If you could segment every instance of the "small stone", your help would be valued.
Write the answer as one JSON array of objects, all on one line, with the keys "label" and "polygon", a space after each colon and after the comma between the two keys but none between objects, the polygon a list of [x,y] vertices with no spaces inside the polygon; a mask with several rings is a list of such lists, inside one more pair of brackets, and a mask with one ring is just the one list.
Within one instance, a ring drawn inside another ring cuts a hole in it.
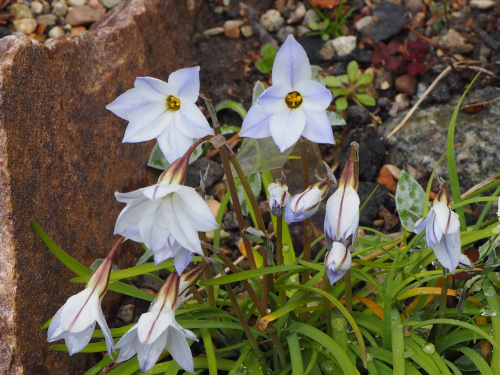
[{"label": "small stone", "polygon": [[253,28],[249,25],[243,25],[240,29],[241,33],[245,38],[249,38],[253,36]]},{"label": "small stone", "polygon": [[443,81],[440,81],[429,94],[428,98],[426,99],[431,103],[448,103],[451,98],[451,96],[449,88]]},{"label": "small stone", "polygon": [[70,6],[76,7],[85,5],[87,2],[87,0],[69,0],[68,3],[69,7]]},{"label": "small stone", "polygon": [[276,33],[276,38],[282,43],[284,43],[286,39],[289,35],[293,35],[294,31],[295,31],[294,27],[290,26],[286,26],[282,28]]},{"label": "small stone", "polygon": [[53,5],[52,13],[57,16],[59,17],[63,17],[67,14],[68,10],[68,6],[65,4],[61,2],[54,2]]},{"label": "small stone", "polygon": [[428,89],[428,85],[422,82],[420,82],[417,86],[417,97],[420,98],[422,97],[427,90]]},{"label": "small stone", "polygon": [[29,18],[33,18],[33,16],[30,8],[23,4],[17,3],[12,3],[7,9],[7,13],[16,15],[15,16],[15,20],[25,19]]},{"label": "small stone", "polygon": [[275,32],[279,30],[283,25],[285,21],[284,20],[279,11],[275,9],[269,9],[262,15],[260,19],[260,23],[267,31],[271,32]]},{"label": "small stone", "polygon": [[418,12],[422,12],[425,8],[425,7],[422,0],[405,0],[404,3],[404,5],[406,9],[407,10],[414,15],[418,13]]},{"label": "small stone", "polygon": [[481,44],[479,51],[479,61],[482,61],[487,62],[489,57],[491,53],[491,49],[486,46],[483,44]]},{"label": "small stone", "polygon": [[111,9],[120,3],[123,0],[101,0],[102,5],[107,8],[110,9]]},{"label": "small stone", "polygon": [[378,219],[373,221],[373,226],[376,227],[382,227],[384,224],[384,220],[382,219]]},{"label": "small stone", "polygon": [[84,32],[88,30],[85,27],[81,26],[75,26],[77,27],[72,27],[70,31],[70,36],[72,37]]},{"label": "small stone", "polygon": [[371,117],[369,111],[365,108],[361,106],[357,105],[352,105],[348,107],[347,112],[347,118],[349,123],[353,123],[357,125],[366,125],[371,123]]},{"label": "small stone", "polygon": [[333,39],[332,43],[337,55],[341,56],[345,56],[348,55],[355,49],[356,45],[356,37],[354,36],[342,36],[337,38]]},{"label": "small stone", "polygon": [[135,306],[134,304],[130,304],[121,306],[120,307],[117,314],[117,318],[121,320],[126,323],[128,323],[132,322],[134,314]]},{"label": "small stone", "polygon": [[382,68],[376,76],[375,81],[375,87],[380,90],[386,90],[392,87],[393,82],[391,73],[387,70]]},{"label": "small stone", "polygon": [[387,40],[402,31],[404,25],[403,18],[407,10],[401,5],[388,1],[383,1],[377,5],[373,11],[374,23],[369,27],[362,30],[376,43],[382,40]]},{"label": "small stone", "polygon": [[470,6],[473,8],[482,10],[486,10],[491,8],[495,5],[495,1],[493,0],[471,0],[470,2]]},{"label": "small stone", "polygon": [[308,27],[310,22],[319,22],[320,20],[320,18],[314,9],[311,9],[307,10],[302,23],[304,26]]},{"label": "small stone", "polygon": [[240,27],[245,23],[241,20],[229,20],[224,23],[223,28],[225,36],[232,39],[238,39],[240,35]]},{"label": "small stone", "polygon": [[218,201],[214,199],[207,199],[206,202],[209,208],[214,216],[215,217],[217,216],[221,203]]},{"label": "small stone", "polygon": [[224,33],[224,28],[220,27],[215,27],[213,28],[208,29],[204,31],[203,31],[202,35],[206,37],[208,37],[218,35]]},{"label": "small stone", "polygon": [[66,22],[72,26],[81,26],[92,23],[96,21],[101,17],[101,13],[93,9],[88,6],[80,6],[72,8],[68,12],[66,18]]},{"label": "small stone", "polygon": [[328,40],[320,50],[319,53],[322,59],[326,61],[328,61],[330,60],[336,55],[334,46],[333,45],[332,40]]},{"label": "small stone", "polygon": [[49,37],[54,39],[62,36],[65,36],[65,33],[61,26],[56,26],[51,29],[50,30],[48,34]]},{"label": "small stone", "polygon": [[291,24],[299,22],[303,19],[306,13],[306,8],[304,4],[305,3],[300,2],[295,9],[291,14],[287,20],[287,24]]},{"label": "small stone", "polygon": [[355,25],[356,30],[360,32],[361,32],[366,28],[372,23],[373,17],[371,16],[366,16],[359,19]]},{"label": "small stone", "polygon": [[307,27],[302,25],[298,25],[296,28],[296,32],[297,38],[300,38],[304,36],[310,32],[312,31]]},{"label": "small stone", "polygon": [[223,182],[219,182],[213,186],[209,192],[210,195],[214,196],[217,200],[222,201],[227,191],[227,185]]},{"label": "small stone", "polygon": [[457,31],[453,29],[449,29],[447,34],[439,38],[439,42],[442,47],[448,50],[452,53],[459,53],[459,54],[471,52],[474,48],[473,44],[466,43],[467,39]]},{"label": "small stone", "polygon": [[106,14],[107,10],[106,7],[103,6],[99,0],[89,0],[88,5],[90,7],[95,10],[96,10],[102,14],[102,15]]},{"label": "small stone", "polygon": [[31,6],[31,10],[39,14],[41,14],[43,11],[43,6],[40,2],[36,1],[32,1],[30,5]]},{"label": "small stone", "polygon": [[395,82],[395,86],[397,90],[405,94],[412,96],[415,94],[417,85],[417,80],[414,76],[407,74],[406,74],[397,78]]},{"label": "small stone", "polygon": [[228,211],[223,217],[223,223],[226,230],[231,231],[235,231],[239,229],[238,221],[237,220],[235,211]]},{"label": "small stone", "polygon": [[380,184],[382,184],[388,187],[390,191],[394,194],[396,191],[396,187],[397,185],[395,180],[391,172],[384,166],[380,169],[376,182]]},{"label": "small stone", "polygon": [[22,34],[28,35],[34,32],[37,26],[37,22],[32,18],[22,18],[24,19],[15,20],[13,21],[14,29],[17,32],[24,33]]},{"label": "small stone", "polygon": [[0,26],[0,38],[2,38],[9,35],[12,35],[12,33],[8,28],[4,26]]},{"label": "small stone", "polygon": [[53,14],[45,14],[38,16],[36,19],[37,24],[40,25],[44,25],[51,26],[55,25],[57,20],[57,16]]}]

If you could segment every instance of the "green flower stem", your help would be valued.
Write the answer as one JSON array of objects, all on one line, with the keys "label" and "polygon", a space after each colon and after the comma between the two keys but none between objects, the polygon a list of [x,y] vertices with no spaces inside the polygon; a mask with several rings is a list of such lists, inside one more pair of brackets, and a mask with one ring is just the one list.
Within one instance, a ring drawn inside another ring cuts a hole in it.
[{"label": "green flower stem", "polygon": [[[273,342],[278,352],[278,353],[282,367],[286,367],[286,356],[278,336],[275,328],[269,323],[266,330],[270,335]],[[248,294],[254,303],[259,313],[261,319],[263,317],[268,314],[267,313],[263,305],[255,292],[247,280],[240,281],[247,291]],[[202,242],[202,246],[208,248],[218,255],[219,257],[233,273],[237,273],[241,272],[227,256],[213,245],[207,242]]]},{"label": "green flower stem", "polygon": [[[278,266],[284,265],[283,256],[283,214],[276,218],[276,229],[275,233],[276,237],[276,261]],[[283,290],[279,292],[279,296],[284,302],[286,299],[286,292],[287,291]],[[275,276],[279,277],[283,274],[279,273]]]},{"label": "green flower stem", "polygon": [[262,353],[259,348],[256,340],[252,332],[238,303],[237,299],[233,290],[230,284],[225,284],[226,291],[230,299],[235,313],[242,326],[243,329],[249,341],[250,345],[260,364],[263,368],[267,367],[265,359]]},{"label": "green flower stem", "polygon": [[[300,137],[301,152],[302,172],[303,186],[303,190],[306,190],[309,185],[309,176],[308,153],[306,148],[305,137]],[[303,249],[303,261],[311,261],[311,219],[304,220]],[[307,282],[309,278],[309,270],[303,271],[303,283]]]},{"label": "green flower stem", "polygon": [[[245,227],[245,222],[239,201],[235,184],[230,166],[229,158],[226,152],[220,152],[221,157],[227,180],[228,186],[237,220],[247,257],[251,268],[253,269],[257,268],[253,253],[253,250],[250,242],[246,237],[242,235],[243,228]],[[214,105],[208,92],[203,88],[201,88],[202,95],[200,96],[204,99],[210,113],[215,134],[220,135],[221,133],[220,126]]]},{"label": "green flower stem", "polygon": [[345,291],[345,296],[346,300],[345,305],[346,308],[351,314],[352,310],[352,291],[351,274],[351,270],[349,270],[345,273],[344,277]]}]

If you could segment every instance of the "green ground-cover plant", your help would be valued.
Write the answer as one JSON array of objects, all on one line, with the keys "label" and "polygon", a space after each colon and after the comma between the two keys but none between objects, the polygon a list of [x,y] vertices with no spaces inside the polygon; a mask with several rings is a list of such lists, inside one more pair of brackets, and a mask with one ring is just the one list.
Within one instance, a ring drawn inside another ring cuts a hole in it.
[{"label": "green ground-cover plant", "polygon": [[356,61],[351,61],[347,67],[347,73],[338,77],[332,76],[328,76],[324,78],[325,84],[330,87],[335,97],[335,103],[337,111],[342,111],[348,108],[349,101],[355,101],[356,103],[368,106],[373,106],[376,104],[375,99],[366,93],[366,85],[373,81],[373,76],[369,74],[359,74],[359,66]]},{"label": "green ground-cover plant", "polygon": [[[192,211],[187,211],[172,220],[170,216],[183,210],[183,202],[196,203],[196,215],[189,216],[189,228],[177,228],[176,239],[189,238],[204,250],[187,257],[187,272],[178,271],[182,252],[167,235],[170,255],[162,258],[165,242],[155,249],[157,232],[141,238],[146,254],[132,267],[120,270],[112,267],[112,260],[126,236],[120,237],[111,251],[96,267],[86,267],[63,250],[33,221],[33,228],[52,253],[75,274],[74,283],[87,283],[87,287],[68,301],[43,328],[48,328],[48,341],[64,339],[66,343],[51,346],[52,350],[76,352],[104,352],[103,358],[85,374],[167,374],[331,374],[500,374],[500,276],[497,249],[500,239],[497,216],[487,214],[488,206],[475,224],[467,226],[462,207],[479,202],[498,201],[500,179],[467,197],[461,197],[454,155],[454,134],[460,101],[450,122],[446,156],[452,201],[445,185],[430,206],[429,200],[434,171],[425,190],[408,174],[403,173],[398,183],[395,199],[403,228],[397,235],[390,236],[368,227],[362,227],[366,235],[358,236],[359,213],[367,202],[359,202],[357,169],[359,146],[354,142],[338,183],[328,165],[315,183],[303,177],[303,192],[292,197],[288,196],[286,183],[292,176],[281,176],[274,181],[269,170],[252,170],[257,176],[249,181],[239,164],[252,164],[254,159],[237,158],[222,136],[216,110],[207,92],[203,95],[216,135],[201,136],[180,158],[173,160],[156,185],[130,193],[117,193],[116,198],[128,204],[117,221],[116,233],[122,234],[123,220],[127,226],[156,209],[153,222],[158,232],[184,221]],[[179,183],[192,153],[206,139],[219,150],[226,173],[228,190],[215,217],[205,218],[203,179],[200,186],[201,196]],[[153,303],[149,312],[141,316],[138,324],[109,329],[100,310],[100,301],[107,289]],[[221,248],[220,226],[230,199],[240,227],[241,243],[239,248],[250,266],[241,269]],[[300,105],[326,104],[323,121],[331,126],[326,110],[331,94],[317,82],[303,78],[303,85],[314,92],[315,102],[309,102],[300,85],[291,86],[293,91],[281,93],[291,115],[300,117]],[[264,111],[273,88],[256,95],[260,98],[249,111],[240,111],[244,120],[240,133],[252,136],[268,133],[253,126],[276,114]],[[141,275],[163,281],[158,275],[158,270],[169,270],[169,275],[155,297],[129,283],[133,277]],[[324,234],[314,238],[310,218],[332,187],[334,192],[327,201]],[[303,247],[294,250],[287,222],[304,221]],[[264,221],[256,197],[262,188],[266,191],[273,224],[272,232]],[[303,138],[294,140],[300,142],[302,175],[309,175],[308,152]],[[138,227],[127,227],[124,234],[134,241],[148,229],[147,220]],[[475,244],[480,255],[475,265],[462,252]],[[187,98],[167,97],[167,104],[176,110]],[[271,132],[278,149],[288,146],[280,135]],[[301,52],[292,37],[282,48]],[[451,237],[455,241],[445,253],[438,251]],[[347,75],[348,82],[356,82],[358,67]],[[85,297],[83,306],[73,315],[80,295]],[[453,226],[441,227],[441,218],[447,218]],[[245,219],[241,205],[244,201],[249,214]],[[212,240],[207,240],[208,227],[214,230]],[[85,309],[86,303],[95,305],[93,312]],[[195,225],[203,228],[193,233],[189,232]],[[113,362],[117,362],[112,370],[104,370]],[[436,235],[438,228],[442,231],[440,240]],[[143,336],[142,326],[150,327]],[[147,210],[138,210],[146,202]],[[96,320],[101,329],[94,330]],[[292,134],[294,125],[287,124]]]},{"label": "green ground-cover plant", "polygon": [[307,34],[309,36],[314,36],[316,35],[321,36],[322,39],[326,41],[330,39],[335,38],[342,36],[341,30],[347,21],[350,15],[358,8],[352,7],[344,14],[342,14],[342,9],[344,2],[340,0],[340,3],[337,7],[334,19],[330,19],[330,17],[313,4],[311,2],[310,4],[322,21],[319,22],[313,21],[308,24],[308,27],[313,31]]}]

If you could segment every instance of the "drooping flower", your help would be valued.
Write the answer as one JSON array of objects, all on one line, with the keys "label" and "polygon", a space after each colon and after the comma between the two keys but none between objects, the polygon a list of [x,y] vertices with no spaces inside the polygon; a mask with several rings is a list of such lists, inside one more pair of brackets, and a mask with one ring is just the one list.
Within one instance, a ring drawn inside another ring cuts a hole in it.
[{"label": "drooping flower", "polygon": [[415,231],[418,233],[425,229],[425,240],[428,248],[432,248],[438,261],[453,274],[460,261],[461,251],[460,226],[458,216],[450,207],[451,199],[445,185],[444,184],[438,193],[428,214],[425,218],[418,220],[415,224]]},{"label": "drooping flower", "polygon": [[324,230],[328,245],[335,241],[345,242],[348,238],[352,236],[351,242],[354,243],[356,238],[359,225],[359,212],[360,200],[357,191],[359,183],[358,179],[356,162],[359,145],[353,141],[350,158],[345,165],[339,183],[338,188],[327,201]]},{"label": "drooping flower", "polygon": [[352,261],[350,252],[343,243],[339,242],[333,242],[331,247],[325,259],[325,266],[327,275],[332,285],[342,277],[351,267]]},{"label": "drooping flower", "polygon": [[334,144],[334,139],[332,129],[326,111],[333,98],[331,91],[312,79],[312,72],[309,60],[303,47],[290,34],[275,57],[272,73],[273,85],[262,93],[255,104],[251,107],[242,125],[240,136],[252,138],[263,138],[271,136],[281,152],[294,145],[301,135],[313,142]]},{"label": "drooping flower", "polygon": [[321,181],[310,185],[305,191],[292,197],[285,209],[285,221],[288,223],[302,221],[310,217],[317,212],[320,203],[326,196],[331,185],[328,181]]},{"label": "drooping flower", "polygon": [[191,256],[190,252],[203,255],[198,235],[198,230],[204,232],[214,230],[219,226],[206,203],[193,188],[182,185],[187,167],[188,157],[185,156],[177,160],[161,175],[157,184],[128,193],[115,193],[116,200],[127,204],[118,217],[115,228],[115,232],[134,241],[143,243],[155,254],[155,263],[157,264],[173,255],[177,273],[181,273],[189,261]]},{"label": "drooping flower", "polygon": [[290,200],[290,195],[288,191],[288,187],[283,180],[278,179],[275,183],[269,184],[267,188],[269,193],[269,199],[268,201],[269,209],[273,215],[277,217],[281,216],[283,212],[288,204]]},{"label": "drooping flower", "polygon": [[178,70],[169,75],[168,83],[149,77],[140,77],[136,79],[134,87],[123,94],[105,107],[116,115],[130,122],[124,134],[123,142],[140,142],[157,138],[159,146],[167,160],[171,163],[184,154],[196,138],[200,138],[214,133],[205,117],[195,103],[199,95],[200,84],[199,79],[199,67],[192,67]]},{"label": "drooping flower", "polygon": [[97,322],[102,330],[110,357],[111,357],[114,343],[111,334],[104,317],[101,306],[101,302],[107,290],[112,264],[112,258],[118,246],[124,239],[120,239],[110,253],[95,270],[90,277],[84,290],[69,298],[66,302],[57,312],[49,325],[47,341],[52,342],[64,339],[70,355],[80,352],[90,341]]},{"label": "drooping flower", "polygon": [[191,351],[186,338],[198,341],[194,333],[181,327],[175,320],[175,313],[181,302],[179,291],[180,277],[174,271],[167,279],[159,291],[148,312],[142,315],[137,324],[130,329],[117,343],[116,348],[121,349],[117,362],[126,361],[137,354],[140,368],[143,373],[147,372],[154,366],[165,347],[176,362],[187,372],[194,373],[193,359]]}]

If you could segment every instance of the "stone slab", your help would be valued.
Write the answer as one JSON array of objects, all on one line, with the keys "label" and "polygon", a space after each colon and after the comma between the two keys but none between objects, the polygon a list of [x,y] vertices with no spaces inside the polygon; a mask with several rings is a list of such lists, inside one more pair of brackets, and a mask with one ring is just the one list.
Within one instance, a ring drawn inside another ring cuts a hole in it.
[{"label": "stone slab", "polygon": [[[25,36],[10,36],[0,40],[0,374],[81,374],[96,360],[87,354],[78,354],[70,358],[67,353],[50,351],[45,332],[39,329],[70,296],[81,289],[82,285],[70,285],[69,280],[75,276],[52,255],[35,234],[29,220],[35,220],[60,246],[85,265],[107,253],[116,239],[113,235],[114,222],[122,206],[114,198],[113,191],[129,191],[154,183],[156,174],[145,166],[154,143],[130,144],[120,143],[127,123],[105,110],[105,105],[132,86],[136,76],[153,76],[164,80],[174,70],[191,65],[190,40],[196,5],[193,1],[153,0],[131,0],[122,2],[89,30],[70,39],[60,38],[46,45],[34,44]],[[123,247],[118,267],[130,266],[137,255],[137,246]],[[110,293],[104,298],[104,306],[108,306],[114,295]]]}]

